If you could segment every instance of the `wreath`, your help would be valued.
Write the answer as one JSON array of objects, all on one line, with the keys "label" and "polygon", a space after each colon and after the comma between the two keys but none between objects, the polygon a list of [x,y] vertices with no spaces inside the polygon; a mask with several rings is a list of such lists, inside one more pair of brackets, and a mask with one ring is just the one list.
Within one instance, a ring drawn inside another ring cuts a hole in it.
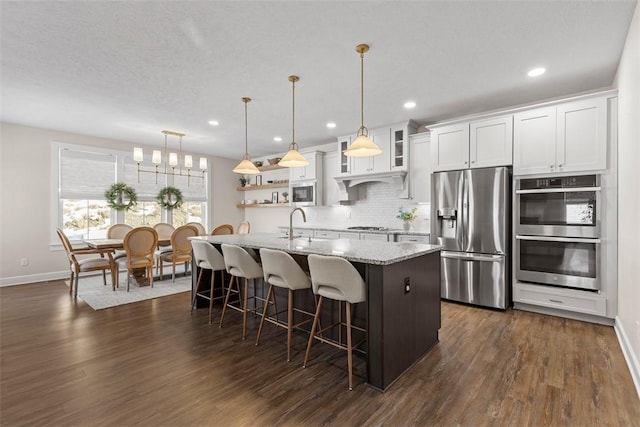
[{"label": "wreath", "polygon": [[158,194],[157,198],[156,198],[161,207],[168,210],[172,210],[180,207],[183,203],[183,197],[182,193],[177,187],[167,186],[162,189]]},{"label": "wreath", "polygon": [[124,183],[117,183],[112,185],[105,191],[104,195],[107,201],[109,207],[118,211],[127,211],[135,205],[137,201],[137,196],[135,190],[131,187]]}]

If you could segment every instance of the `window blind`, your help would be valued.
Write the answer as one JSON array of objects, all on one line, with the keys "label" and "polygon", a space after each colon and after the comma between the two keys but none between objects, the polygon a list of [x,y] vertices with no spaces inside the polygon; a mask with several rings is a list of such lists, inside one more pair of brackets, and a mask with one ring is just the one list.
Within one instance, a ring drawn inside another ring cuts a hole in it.
[{"label": "window blind", "polygon": [[62,148],[60,152],[60,173],[60,186],[59,190],[60,198],[65,199],[104,199],[104,192],[110,186],[116,182],[116,156],[111,154],[75,150],[67,148]]}]

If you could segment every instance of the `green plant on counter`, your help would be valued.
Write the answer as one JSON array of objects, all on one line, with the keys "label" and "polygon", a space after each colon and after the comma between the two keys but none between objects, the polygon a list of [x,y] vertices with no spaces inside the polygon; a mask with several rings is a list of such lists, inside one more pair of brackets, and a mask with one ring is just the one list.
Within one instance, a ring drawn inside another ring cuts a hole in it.
[{"label": "green plant on counter", "polygon": [[403,221],[412,221],[416,219],[418,217],[417,212],[417,208],[414,207],[411,211],[404,211],[402,207],[400,207],[398,211],[398,215],[395,217]]}]

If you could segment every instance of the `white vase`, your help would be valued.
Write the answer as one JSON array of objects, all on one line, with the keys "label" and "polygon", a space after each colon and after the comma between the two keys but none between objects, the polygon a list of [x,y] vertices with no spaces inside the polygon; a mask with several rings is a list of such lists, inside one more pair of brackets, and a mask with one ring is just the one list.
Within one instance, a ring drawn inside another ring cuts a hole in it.
[{"label": "white vase", "polygon": [[409,231],[411,227],[411,222],[409,221],[403,221],[403,227],[404,231]]}]

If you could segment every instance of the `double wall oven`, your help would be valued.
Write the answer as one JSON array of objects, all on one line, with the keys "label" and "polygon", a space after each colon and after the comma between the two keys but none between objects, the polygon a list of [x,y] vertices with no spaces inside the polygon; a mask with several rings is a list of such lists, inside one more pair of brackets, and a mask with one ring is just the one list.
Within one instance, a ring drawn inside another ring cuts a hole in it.
[{"label": "double wall oven", "polygon": [[600,232],[601,191],[599,174],[575,176],[525,179],[517,180],[515,189],[516,279],[525,282],[589,290],[599,290],[601,277],[600,253],[601,249]]}]

